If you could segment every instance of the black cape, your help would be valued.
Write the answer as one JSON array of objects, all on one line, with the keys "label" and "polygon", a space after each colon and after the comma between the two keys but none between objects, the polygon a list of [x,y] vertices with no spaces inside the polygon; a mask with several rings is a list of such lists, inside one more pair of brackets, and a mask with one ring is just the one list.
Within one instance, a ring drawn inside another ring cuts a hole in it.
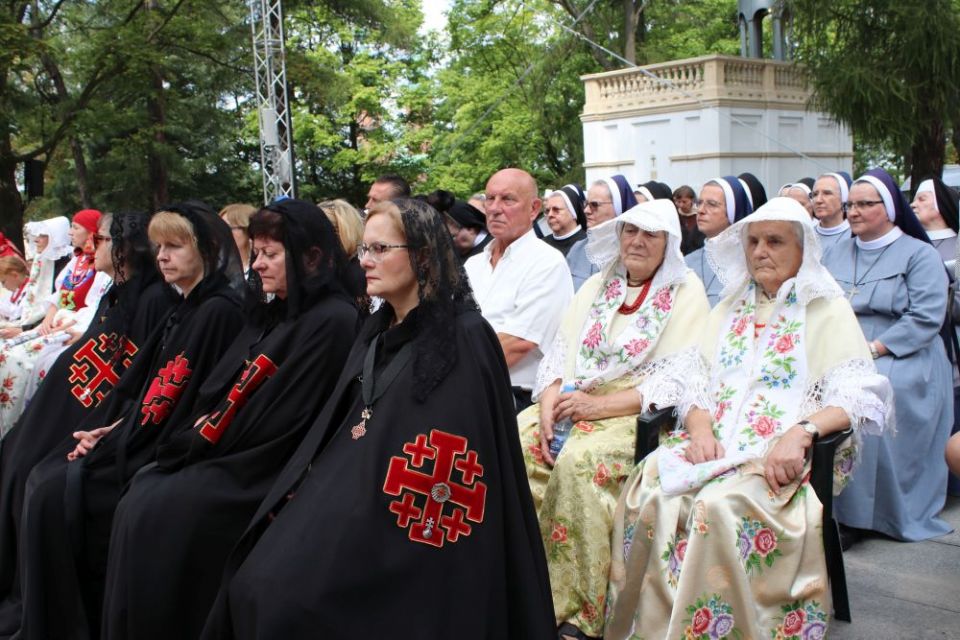
[{"label": "black cape", "polygon": [[[457,315],[456,365],[421,404],[414,400],[410,365],[375,403],[363,437],[354,440],[353,428],[360,420],[362,405],[359,376],[372,331],[384,312],[371,316],[362,338],[354,348],[334,394],[261,506],[227,564],[224,582],[202,638],[371,638],[544,639],[557,637],[544,551],[522,458],[508,372],[496,335],[476,310],[466,310]],[[386,332],[379,348],[377,371],[410,339],[413,311],[401,325]]]},{"label": "black cape", "polygon": [[223,563],[281,469],[331,392],[356,334],[357,310],[344,295],[328,295],[293,320],[284,320],[266,332],[251,325],[233,343],[202,388],[199,405],[209,407],[209,416],[197,426],[179,431],[158,449],[158,463],[143,468],[132,480],[115,513],[108,557],[102,638],[144,639],[197,638],[216,594]]},{"label": "black cape", "polygon": [[575,234],[563,239],[558,239],[552,235],[545,235],[542,239],[544,242],[560,251],[565,256],[566,256],[571,247],[577,242],[587,237],[586,231],[581,227]]},{"label": "black cape", "polygon": [[[154,278],[147,281],[137,277],[108,291],[103,297],[91,324],[81,338],[62,353],[51,367],[30,403],[14,427],[0,443],[0,637],[17,629],[20,619],[20,584],[17,558],[20,520],[26,480],[32,468],[59,446],[69,446],[68,437],[85,418],[107,411],[108,404],[103,402],[143,344],[174,303],[175,299],[168,287]],[[104,360],[105,347],[123,344],[119,357]]]},{"label": "black cape", "polygon": [[[110,395],[112,408],[104,424],[121,421],[87,456],[69,463],[60,450],[35,467],[28,480],[23,512],[23,537],[20,552],[23,593],[22,637],[27,638],[98,638],[108,543],[114,512],[123,487],[137,470],[154,459],[157,444],[168,440],[170,429],[189,424],[200,387],[244,324],[239,300],[225,280],[219,290],[202,292],[203,300],[188,298],[169,314],[161,328],[154,332]],[[103,425],[86,424],[83,430]]]}]

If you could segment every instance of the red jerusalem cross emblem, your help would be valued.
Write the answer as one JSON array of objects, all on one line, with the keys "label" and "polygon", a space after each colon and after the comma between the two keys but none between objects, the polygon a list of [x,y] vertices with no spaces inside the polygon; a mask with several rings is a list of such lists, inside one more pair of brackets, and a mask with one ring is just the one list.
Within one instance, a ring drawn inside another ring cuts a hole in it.
[{"label": "red jerusalem cross emblem", "polygon": [[[405,529],[409,526],[409,539],[442,548],[445,540],[453,544],[462,536],[470,535],[472,527],[467,521],[479,524],[484,520],[486,484],[477,480],[483,475],[483,466],[478,463],[477,452],[469,450],[466,438],[435,429],[430,432],[429,443],[426,435],[418,434],[414,441],[405,444],[402,451],[411,458],[395,456],[391,458],[383,489],[386,494],[402,498],[390,503],[389,510],[397,516],[397,525]],[[432,473],[414,470],[423,467],[426,460],[433,460]],[[461,483],[454,481],[454,471],[458,472]]]},{"label": "red jerusalem cross emblem", "polygon": [[157,372],[157,376],[153,379],[142,404],[141,411],[142,415],[141,426],[148,423],[159,424],[165,420],[175,407],[186,383],[192,373],[188,360],[182,352],[173,359],[168,362]]},{"label": "red jerusalem cross emblem", "polygon": [[[73,353],[73,361],[70,365],[68,383],[72,384],[70,392],[85,408],[100,402],[118,381],[119,375],[113,368],[116,363],[125,369],[137,351],[137,347],[125,337],[110,333],[91,338]],[[117,347],[117,340],[122,341],[119,347],[123,355],[114,361],[109,356]]]}]

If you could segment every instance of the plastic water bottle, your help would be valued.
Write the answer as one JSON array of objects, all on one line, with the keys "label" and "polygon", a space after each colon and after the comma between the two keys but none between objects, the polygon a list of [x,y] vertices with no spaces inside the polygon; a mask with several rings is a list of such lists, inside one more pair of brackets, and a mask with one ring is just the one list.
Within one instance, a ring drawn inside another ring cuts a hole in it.
[{"label": "plastic water bottle", "polygon": [[[565,443],[573,426],[573,421],[569,417],[554,423],[553,428],[553,438],[550,443],[549,448],[551,454],[555,461]],[[564,384],[560,393],[569,393],[575,391],[575,386],[571,384]]]}]

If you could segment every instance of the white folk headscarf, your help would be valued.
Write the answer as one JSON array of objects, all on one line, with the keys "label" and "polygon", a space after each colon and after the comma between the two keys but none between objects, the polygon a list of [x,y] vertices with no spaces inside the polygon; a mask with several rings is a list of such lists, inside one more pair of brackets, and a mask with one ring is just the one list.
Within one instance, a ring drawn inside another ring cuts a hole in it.
[{"label": "white folk headscarf", "polygon": [[687,267],[680,249],[682,236],[676,207],[670,200],[660,199],[640,203],[617,217],[588,230],[588,241],[586,252],[589,261],[608,274],[620,264],[620,233],[625,224],[631,224],[645,231],[656,232],[664,231],[668,234],[667,243],[663,261],[654,278],[651,288],[656,289],[667,284],[681,283],[686,279]]},{"label": "white folk headscarf", "polygon": [[[724,286],[720,296],[725,297],[740,292],[751,279],[743,246],[749,224],[766,221],[783,221],[800,224],[803,231],[803,259],[796,278],[797,288],[796,294],[801,304],[805,305],[817,297],[842,297],[843,291],[829,272],[821,263],[822,251],[812,221],[802,205],[789,197],[777,197],[771,199],[754,213],[729,227],[717,236],[706,241],[707,260]],[[790,287],[780,287],[782,292]]]}]

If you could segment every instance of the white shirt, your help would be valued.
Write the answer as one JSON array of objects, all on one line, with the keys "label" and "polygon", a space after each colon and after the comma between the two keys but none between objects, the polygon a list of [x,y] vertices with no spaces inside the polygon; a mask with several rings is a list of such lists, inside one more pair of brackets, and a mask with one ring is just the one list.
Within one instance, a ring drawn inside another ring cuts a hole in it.
[{"label": "white shirt", "polygon": [[563,313],[573,297],[572,279],[566,262],[561,252],[540,241],[532,229],[507,247],[495,268],[491,264],[491,251],[497,239],[487,245],[483,252],[468,259],[465,266],[475,298],[481,309],[481,313],[497,333],[504,333],[538,345],[510,368],[511,385],[531,391],[535,382],[537,369],[544,351],[553,340]]}]

